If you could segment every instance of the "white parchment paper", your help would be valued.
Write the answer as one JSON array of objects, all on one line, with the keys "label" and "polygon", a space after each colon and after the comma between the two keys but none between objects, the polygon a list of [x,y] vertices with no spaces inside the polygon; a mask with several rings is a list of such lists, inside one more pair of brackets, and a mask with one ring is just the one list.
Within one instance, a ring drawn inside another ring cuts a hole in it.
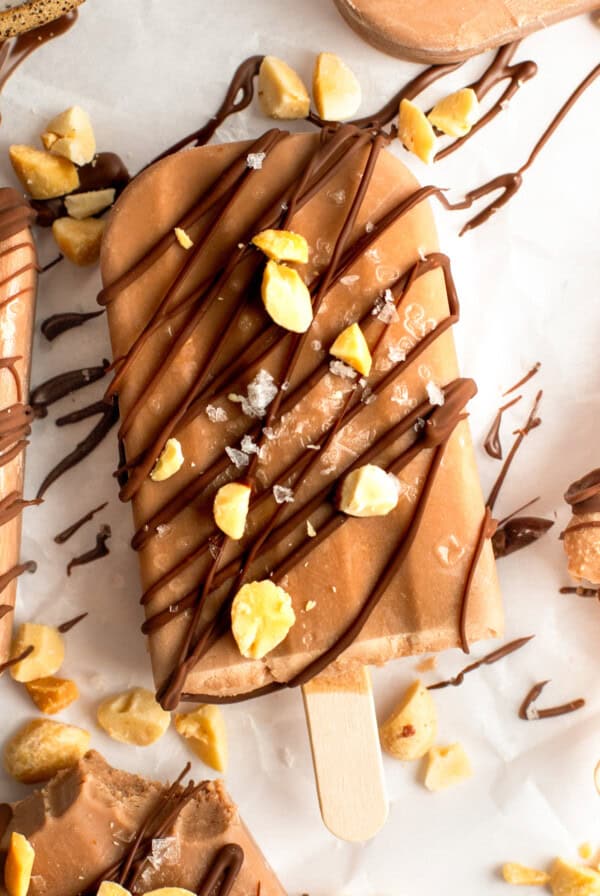
[{"label": "white parchment paper", "polygon": [[[496,869],[505,860],[543,863],[558,853],[573,856],[579,841],[599,839],[599,801],[592,784],[593,767],[600,756],[600,700],[596,687],[600,641],[599,603],[557,594],[568,580],[558,535],[568,516],[561,494],[571,480],[599,465],[600,191],[600,82],[585,96],[531,170],[518,196],[482,229],[457,238],[465,214],[436,211],[443,250],[451,254],[462,301],[462,324],[455,329],[464,373],[476,377],[480,391],[470,410],[485,489],[499,468],[479,448],[502,392],[539,360],[543,369],[505,421],[504,446],[509,447],[511,430],[522,423],[535,390],[543,386],[542,427],[528,437],[496,509],[500,516],[539,494],[537,512],[557,519],[554,529],[535,546],[500,562],[509,637],[536,633],[535,641],[513,657],[472,675],[461,688],[437,693],[441,742],[460,740],[473,760],[473,780],[443,794],[429,794],[419,781],[419,768],[384,760],[391,804],[388,825],[374,841],[360,847],[337,842],[322,826],[318,811],[300,695],[294,691],[225,709],[232,761],[226,780],[244,815],[290,893],[419,896],[506,893]],[[15,183],[5,156],[10,142],[35,142],[45,120],[75,102],[91,113],[100,149],[119,151],[134,172],[173,140],[203,124],[216,108],[236,65],[249,54],[264,52],[284,57],[309,80],[315,52],[338,51],[357,73],[364,90],[363,114],[379,106],[414,74],[415,66],[386,57],[359,41],[327,1],[227,0],[87,0],[75,30],[36,53],[8,84],[1,99],[0,168],[3,183]],[[87,462],[50,489],[43,507],[26,511],[22,557],[38,561],[38,574],[22,578],[17,618],[59,622],[85,609],[91,616],[70,634],[64,672],[77,680],[83,696],[61,716],[92,731],[92,744],[117,765],[161,777],[174,776],[190,756],[173,730],[152,748],[137,749],[113,743],[95,724],[94,708],[101,696],[151,679],[142,636],[136,558],[127,545],[131,532],[129,508],[119,504],[111,474],[116,462],[115,441],[109,438]],[[585,16],[528,38],[516,58],[535,58],[540,71],[489,129],[432,171],[396,147],[421,180],[449,187],[456,196],[497,174],[518,167],[558,107],[600,57],[600,30]],[[33,384],[66,369],[96,363],[110,352],[103,317],[48,343],[36,332]],[[60,431],[53,419],[102,395],[102,382],[60,403],[45,420],[36,423],[28,457],[27,494],[33,493],[50,466],[90,429],[90,421]],[[93,310],[99,283],[97,270],[77,270],[65,263],[42,277],[37,319],[65,310]],[[548,705],[584,695],[587,708],[569,717],[528,723],[517,719],[517,706],[533,682],[551,677],[544,699]],[[35,713],[27,695],[5,675],[0,684],[0,730],[2,739]],[[406,660],[374,673],[378,712],[383,716],[415,672],[416,660]],[[93,545],[98,522],[112,525],[111,556],[65,577],[67,560]],[[221,128],[222,140],[259,134],[268,125],[254,106]],[[63,547],[54,545],[52,535],[106,498],[109,507]],[[478,59],[429,92],[432,99],[468,82],[483,68]],[[465,658],[456,651],[443,655],[429,680],[459,671]],[[1,775],[0,798],[16,798],[26,791]],[[53,244],[45,233],[39,241],[42,261],[54,256]],[[197,761],[195,775],[211,774]],[[475,658],[492,646],[476,645]]]}]

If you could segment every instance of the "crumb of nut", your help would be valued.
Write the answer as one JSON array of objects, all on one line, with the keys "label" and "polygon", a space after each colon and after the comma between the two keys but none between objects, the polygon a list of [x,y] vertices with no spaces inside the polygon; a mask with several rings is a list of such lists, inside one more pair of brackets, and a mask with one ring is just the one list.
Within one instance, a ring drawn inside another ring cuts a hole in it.
[{"label": "crumb of nut", "polygon": [[285,639],[296,620],[290,596],[285,590],[269,580],[263,580],[246,584],[236,593],[231,609],[232,633],[242,656],[254,659],[260,659],[275,648]]},{"label": "crumb of nut", "polygon": [[475,91],[471,88],[462,88],[444,98],[434,106],[427,117],[433,126],[446,135],[454,137],[462,137],[469,133],[479,114],[479,102]]},{"label": "crumb of nut", "polygon": [[7,743],[4,750],[4,764],[7,772],[22,783],[35,783],[46,781],[59,771],[75,765],[89,748],[90,734],[81,728],[47,719],[34,719],[19,729]]},{"label": "crumb of nut", "polygon": [[428,756],[424,784],[430,791],[439,791],[458,784],[472,776],[472,768],[469,759],[460,742],[445,746],[435,746],[430,749]]},{"label": "crumb of nut", "polygon": [[33,650],[23,659],[11,666],[10,673],[14,680],[21,682],[27,682],[43,677],[54,675],[60,668],[64,660],[65,651],[63,638],[56,627],[33,623],[23,623],[18,629],[11,646],[11,657],[20,656],[27,647],[32,646]]},{"label": "crumb of nut", "polygon": [[[591,524],[600,521],[600,514],[595,512],[573,515],[563,534],[563,546],[567,556],[569,573],[576,580],[585,580],[593,584],[600,584],[600,539],[597,526],[592,525],[582,528],[574,528],[587,523]],[[572,532],[568,531],[573,528]]]},{"label": "crumb of nut", "polygon": [[316,537],[317,533],[317,532],[314,526],[309,519],[306,523],[307,535],[311,538],[312,538]]},{"label": "crumb of nut", "polygon": [[26,191],[35,200],[45,200],[59,197],[71,192],[79,187],[79,177],[75,164],[65,159],[25,145],[12,145],[9,149],[9,155],[12,166],[16,175]]},{"label": "crumb of nut", "polygon": [[585,861],[589,861],[593,856],[594,852],[591,842],[585,842],[580,844],[578,848],[578,853],[581,859]]},{"label": "crumb of nut", "polygon": [[4,868],[4,882],[8,896],[27,896],[30,882],[35,855],[34,848],[24,835],[13,831],[11,833],[8,851],[6,856]]},{"label": "crumb of nut", "polygon": [[380,727],[380,738],[383,749],[395,758],[407,761],[411,761],[424,757],[433,745],[437,734],[437,713],[432,694],[417,680],[407,691],[392,713]]},{"label": "crumb of nut", "polygon": [[232,539],[237,540],[241,539],[244,534],[251,496],[251,488],[247,485],[241,483],[233,482],[221,486],[215,496],[213,506],[213,514],[215,522],[219,529]]},{"label": "crumb of nut", "polygon": [[304,608],[305,612],[309,612],[316,608],[317,604],[316,601],[312,600],[308,600],[305,605]]},{"label": "crumb of nut", "polygon": [[356,77],[349,67],[334,53],[320,53],[316,60],[313,75],[313,95],[318,115],[323,119],[329,121],[343,121],[353,117],[359,109],[362,99],[362,93],[360,85]]},{"label": "crumb of nut", "polygon": [[60,250],[70,261],[79,266],[87,266],[95,263],[99,258],[101,243],[105,225],[105,221],[92,217],[79,220],[68,217],[62,217],[54,221],[52,225],[52,232],[55,240]]},{"label": "crumb of nut", "polygon": [[309,328],[313,319],[313,314],[311,298],[308,288],[296,270],[270,260],[266,264],[262,280],[261,293],[263,303],[267,312],[276,324],[287,330],[297,333],[305,333]]},{"label": "crumb of nut", "polygon": [[260,232],[250,241],[270,259],[279,262],[285,262],[308,263],[308,244],[304,236],[293,231],[269,229]]},{"label": "crumb of nut", "polygon": [[364,517],[383,516],[388,514],[397,506],[400,493],[400,486],[397,478],[380,467],[371,464],[367,464],[348,473],[343,480],[339,494],[338,506],[341,511],[351,516],[358,517]]},{"label": "crumb of nut", "polygon": [[430,164],[434,159],[436,143],[436,137],[432,125],[419,107],[409,99],[402,99],[400,106],[398,129],[398,137],[406,149],[418,156],[425,164]]},{"label": "crumb of nut", "polygon": [[65,205],[69,217],[79,220],[94,216],[108,208],[115,202],[116,191],[113,187],[105,189],[97,190],[74,194],[65,197]]},{"label": "crumb of nut", "polygon": [[553,863],[550,874],[550,887],[554,896],[600,896],[600,874],[592,868],[573,864],[559,857]]},{"label": "crumb of nut", "polygon": [[184,463],[184,458],[180,442],[174,438],[167,439],[167,441],[150,474],[151,480],[155,482],[161,482],[170,478],[178,472]]},{"label": "crumb of nut", "polygon": [[170,723],[170,714],[159,705],[153,693],[145,688],[135,687],[128,691],[108,698],[101,702],[97,710],[97,722],[115,741],[138,746],[148,746],[163,736]]},{"label": "crumb of nut", "polygon": [[26,682],[26,688],[31,698],[40,711],[48,715],[56,714],[67,707],[79,697],[79,691],[74,681],[50,676],[45,676]]},{"label": "crumb of nut", "polygon": [[359,325],[354,323],[342,331],[335,340],[330,349],[330,354],[347,364],[363,376],[369,376],[372,364],[372,356],[367,342]]},{"label": "crumb of nut", "polygon": [[301,78],[288,64],[274,56],[265,56],[259,69],[258,88],[258,96],[264,114],[275,119],[303,119],[308,115],[310,106],[310,98],[307,90]]},{"label": "crumb of nut", "polygon": [[175,715],[174,721],[175,727],[179,734],[187,740],[191,749],[205,764],[221,773],[226,771],[228,755],[227,735],[223,715],[219,707],[215,705],[203,705],[189,713]]},{"label": "crumb of nut", "polygon": [[78,166],[85,165],[93,160],[96,150],[96,142],[90,119],[86,112],[79,106],[73,106],[58,115],[50,121],[41,135],[41,139],[46,149],[55,155],[66,158]]},{"label": "crumb of nut", "polygon": [[186,250],[189,250],[194,244],[192,240],[188,234],[183,228],[179,227],[175,227],[174,232],[177,240],[180,246]]},{"label": "crumb of nut", "polygon": [[545,886],[550,880],[550,875],[543,871],[531,868],[518,863],[505,863],[502,867],[502,875],[505,882],[511,884],[529,886]]},{"label": "crumb of nut", "polygon": [[130,891],[113,881],[103,881],[98,888],[96,896],[131,896]]},{"label": "crumb of nut", "polygon": [[421,673],[431,672],[435,670],[437,665],[437,657],[434,655],[424,658],[419,661],[416,666],[416,670]]}]

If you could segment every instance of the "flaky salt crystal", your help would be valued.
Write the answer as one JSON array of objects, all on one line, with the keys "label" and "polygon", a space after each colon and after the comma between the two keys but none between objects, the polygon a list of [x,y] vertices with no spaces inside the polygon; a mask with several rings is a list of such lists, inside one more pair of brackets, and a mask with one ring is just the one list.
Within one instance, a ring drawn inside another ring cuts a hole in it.
[{"label": "flaky salt crystal", "polygon": [[266,152],[248,153],[246,160],[247,167],[251,169],[258,170],[262,169],[264,160],[266,157]]},{"label": "flaky salt crystal", "polygon": [[228,394],[228,399],[233,402],[240,404],[243,413],[250,417],[259,418],[265,416],[268,405],[272,402],[276,395],[278,390],[272,376],[268,371],[261,369],[256,375],[254,379],[248,384],[246,396],[234,393]]},{"label": "flaky salt crystal", "polygon": [[260,450],[258,445],[254,441],[251,436],[246,435],[242,438],[240,446],[241,451],[248,455],[255,454],[260,456]]},{"label": "flaky salt crystal", "polygon": [[211,422],[224,422],[228,420],[228,416],[226,411],[222,408],[209,404],[205,410],[208,417]]},{"label": "flaky salt crystal", "polygon": [[395,345],[391,345],[388,349],[388,358],[393,364],[402,362],[406,360],[406,352],[400,347]]},{"label": "flaky salt crystal", "polygon": [[263,430],[263,434],[267,440],[271,441],[275,439],[276,438],[276,434],[275,430],[271,427],[265,427]]},{"label": "flaky salt crystal", "polygon": [[275,500],[277,504],[290,503],[294,502],[294,497],[292,489],[283,486],[277,485],[273,485],[273,493]]},{"label": "flaky salt crystal", "polygon": [[327,194],[328,198],[332,200],[336,205],[343,205],[346,200],[346,192],[344,189],[340,189],[336,191],[331,191]]},{"label": "flaky salt crystal", "polygon": [[311,343],[311,348],[315,351],[320,351],[322,348],[322,342],[319,340],[314,339]]},{"label": "flaky salt crystal", "polygon": [[149,859],[154,868],[159,869],[163,862],[174,864],[180,861],[180,846],[178,837],[173,836],[162,838],[156,838],[152,839],[151,856]]},{"label": "flaky salt crystal", "polygon": [[348,365],[338,359],[330,362],[329,368],[331,373],[336,376],[339,376],[348,379],[355,379],[357,375],[356,371]]},{"label": "flaky salt crystal", "polygon": [[426,385],[426,390],[431,404],[433,405],[442,406],[445,401],[445,396],[443,391],[437,384],[430,380]]},{"label": "flaky salt crystal", "polygon": [[340,278],[340,283],[346,286],[350,286],[359,281],[359,275],[348,275]]},{"label": "flaky salt crystal", "polygon": [[240,450],[226,446],[225,451],[232,463],[239,469],[241,469],[247,466],[249,462],[249,458],[247,454]]}]

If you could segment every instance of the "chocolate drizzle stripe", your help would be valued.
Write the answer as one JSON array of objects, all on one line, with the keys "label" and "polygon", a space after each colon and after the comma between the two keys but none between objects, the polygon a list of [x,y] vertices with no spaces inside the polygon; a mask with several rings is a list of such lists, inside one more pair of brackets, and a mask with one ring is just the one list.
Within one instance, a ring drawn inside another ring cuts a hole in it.
[{"label": "chocolate drizzle stripe", "polygon": [[104,525],[100,529],[96,536],[96,543],[94,547],[80,555],[72,558],[67,567],[67,575],[70,576],[73,568],[91,563],[106,556],[110,553],[107,543],[112,534],[109,526]]},{"label": "chocolate drizzle stripe", "polygon": [[105,376],[108,363],[104,361],[103,365],[87,367],[64,372],[49,379],[31,390],[30,403],[38,415],[44,416],[48,407],[52,404],[72,393],[86,387],[90,384],[97,381]]},{"label": "chocolate drizzle stripe", "polygon": [[470,654],[470,649],[467,632],[467,625],[470,593],[478,563],[486,541],[494,534],[496,527],[496,521],[493,520],[490,507],[486,506],[478,537],[475,546],[463,592],[461,603],[459,623],[459,631],[462,650],[466,654]]},{"label": "chocolate drizzle stripe", "polygon": [[0,620],[10,613],[14,611],[13,605],[9,604],[0,604]]},{"label": "chocolate drizzle stripe", "polygon": [[491,665],[497,662],[525,646],[525,645],[536,636],[532,635],[514,640],[491,652],[465,667],[454,677],[428,685],[428,690],[437,690],[446,688],[451,686],[455,687],[462,684],[466,675],[476,670],[485,665]]},{"label": "chocolate drizzle stripe", "polygon": [[56,419],[55,424],[59,427],[76,423],[86,419],[92,416],[103,415],[110,409],[111,404],[102,399],[60,417]]},{"label": "chocolate drizzle stripe", "polygon": [[13,379],[15,385],[17,402],[22,402],[22,392],[20,378],[16,366],[17,361],[22,360],[21,356],[13,356],[0,359],[0,369],[7,369]]},{"label": "chocolate drizzle stripe", "polygon": [[33,573],[37,570],[37,565],[35,561],[27,561],[23,563],[15,565],[0,577],[0,594],[7,588],[10,583],[26,572]]},{"label": "chocolate drizzle stripe", "polygon": [[103,308],[98,311],[86,313],[70,312],[66,312],[55,314],[45,319],[41,325],[41,332],[48,341],[53,341],[61,335],[71,329],[82,326],[88,321],[100,316],[104,313]]},{"label": "chocolate drizzle stripe", "polygon": [[61,624],[57,627],[58,631],[63,634],[68,632],[89,615],[88,612],[84,612],[68,620]]},{"label": "chocolate drizzle stripe", "polygon": [[[198,896],[226,896],[230,893],[241,870],[244,860],[244,852],[238,844],[228,844],[220,849],[200,886],[197,891]],[[260,880],[257,886],[258,896],[260,896]]]},{"label": "chocolate drizzle stripe", "polygon": [[104,502],[87,513],[75,522],[62,531],[54,537],[55,543],[62,544],[69,540],[84,524],[92,520],[95,514],[102,510],[107,506],[108,502]]},{"label": "chocolate drizzle stripe", "polygon": [[7,670],[20,662],[25,659],[32,653],[34,649],[33,645],[28,645],[21,653],[15,656],[10,658],[4,662],[0,664],[0,675]]},{"label": "chocolate drizzle stripe", "polygon": [[486,504],[492,512],[507,474],[518,451],[524,439],[530,432],[541,424],[541,420],[537,415],[540,402],[543,394],[541,389],[537,394],[530,414],[523,428],[517,431],[515,440],[488,497]]},{"label": "chocolate drizzle stripe", "polygon": [[536,362],[530,370],[519,380],[512,386],[503,393],[503,397],[507,396],[521,387],[531,380],[539,371],[541,367],[541,362]]},{"label": "chocolate drizzle stripe", "polygon": [[28,500],[23,499],[20,493],[15,490],[4,497],[0,502],[0,527],[9,522],[21,513],[24,508],[41,504],[42,500],[38,496],[36,499]]},{"label": "chocolate drizzle stripe", "polygon": [[53,268],[63,260],[64,256],[60,253],[49,262],[44,265],[38,269],[40,274],[46,273]]},{"label": "chocolate drizzle stripe", "polygon": [[558,706],[540,709],[534,706],[535,702],[545,688],[551,681],[545,680],[534,685],[527,694],[522,702],[518,712],[519,718],[526,721],[555,717],[571,713],[585,707],[585,700],[580,698]]},{"label": "chocolate drizzle stripe", "polygon": [[500,439],[500,428],[504,412],[521,400],[522,396],[517,396],[511,401],[501,406],[498,410],[486,437],[484,443],[484,449],[489,456],[495,459],[501,460],[503,456],[502,446]]},{"label": "chocolate drizzle stripe", "polygon": [[559,593],[564,594],[573,594],[581,597],[590,598],[600,598],[600,588],[594,588],[578,586],[564,586],[559,589]]}]

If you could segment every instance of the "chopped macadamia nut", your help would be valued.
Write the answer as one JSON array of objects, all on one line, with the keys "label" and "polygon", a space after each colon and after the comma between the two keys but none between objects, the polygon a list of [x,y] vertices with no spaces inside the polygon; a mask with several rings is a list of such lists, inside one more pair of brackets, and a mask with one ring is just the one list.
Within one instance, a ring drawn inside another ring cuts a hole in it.
[{"label": "chopped macadamia nut", "polygon": [[190,249],[194,244],[192,240],[184,229],[179,227],[175,227],[174,232],[177,240],[180,246],[186,250]]},{"label": "chopped macadamia nut", "polygon": [[308,259],[308,244],[304,236],[295,232],[283,230],[268,229],[259,233],[252,239],[252,243],[270,259],[279,262],[289,262],[306,263]]},{"label": "chopped macadamia nut", "polygon": [[33,679],[26,683],[26,688],[32,700],[41,712],[50,715],[56,714],[67,707],[79,697],[79,691],[74,681],[50,676]]},{"label": "chopped macadamia nut", "polygon": [[448,136],[461,137],[469,133],[479,114],[479,102],[475,91],[471,88],[463,88],[449,95],[436,104],[428,116],[429,120],[434,127]]},{"label": "chopped macadamia nut", "polygon": [[30,882],[35,855],[34,849],[29,841],[22,834],[12,831],[4,868],[4,882],[8,896],[27,896]]},{"label": "chopped macadamia nut", "polygon": [[19,626],[11,647],[11,657],[19,656],[30,646],[34,648],[25,658],[11,666],[10,672],[14,680],[21,682],[29,682],[42,677],[54,675],[60,668],[64,660],[65,653],[64,640],[57,628],[45,625],[33,623],[25,623]]},{"label": "chopped macadamia nut", "polygon": [[59,197],[71,192],[79,187],[79,176],[75,165],[67,160],[25,145],[12,145],[9,150],[9,155],[11,163],[16,175],[26,191],[33,199],[45,200]]},{"label": "chopped macadamia nut", "polygon": [[380,738],[383,749],[395,758],[407,761],[413,761],[426,755],[433,745],[437,735],[437,713],[432,694],[417,680],[408,690],[400,702],[389,717],[380,727]]},{"label": "chopped macadamia nut", "polygon": [[115,188],[109,188],[100,190],[74,194],[69,196],[65,197],[65,206],[70,217],[79,220],[94,216],[109,207],[114,203],[116,192]]},{"label": "chopped macadamia nut", "polygon": [[600,874],[595,869],[570,863],[559,857],[553,863],[550,874],[550,886],[553,896],[600,896]]},{"label": "chopped macadamia nut", "polygon": [[258,96],[264,114],[275,119],[303,119],[308,115],[310,106],[310,98],[307,90],[302,80],[296,72],[283,61],[273,56],[265,56],[259,69],[258,88]]},{"label": "chopped macadamia nut", "polygon": [[266,311],[276,324],[287,330],[297,333],[305,333],[309,328],[313,319],[313,314],[311,298],[308,288],[296,270],[271,260],[266,263],[262,281],[261,294]]},{"label": "chopped macadamia nut", "polygon": [[146,746],[155,742],[165,733],[170,723],[170,714],[159,705],[154,694],[147,689],[136,687],[126,692],[108,698],[101,702],[97,710],[97,722],[115,741],[138,746]]},{"label": "chopped macadamia nut", "polygon": [[344,478],[339,495],[339,509],[350,516],[359,517],[370,517],[387,515],[397,506],[400,494],[400,485],[397,478],[380,467],[369,464],[352,471]]},{"label": "chopped macadamia nut", "polygon": [[253,659],[261,659],[285,639],[296,620],[290,596],[286,591],[269,580],[247,583],[239,590],[234,599],[231,610],[232,632],[242,656]]},{"label": "chopped macadamia nut", "polygon": [[150,478],[155,482],[161,482],[170,478],[180,470],[184,462],[184,458],[180,442],[174,438],[167,439],[167,441],[150,474]]},{"label": "chopped macadamia nut", "polygon": [[360,374],[367,377],[370,373],[372,364],[372,357],[367,342],[359,325],[354,323],[341,332],[335,340],[330,349],[332,355],[350,366]]},{"label": "chopped macadamia nut", "polygon": [[115,882],[109,881],[103,881],[97,891],[97,896],[131,896],[130,891]]},{"label": "chopped macadamia nut", "polygon": [[61,770],[75,765],[89,749],[90,736],[88,732],[80,728],[46,719],[34,719],[21,727],[6,744],[4,751],[4,765],[7,772],[20,782],[29,784],[45,781]]},{"label": "chopped macadamia nut", "polygon": [[458,784],[472,776],[472,768],[468,757],[460,743],[456,743],[446,746],[433,746],[429,752],[424,784],[430,791],[439,791]]},{"label": "chopped macadamia nut", "polygon": [[85,165],[93,160],[96,150],[96,142],[90,119],[86,112],[79,106],[73,106],[57,116],[50,121],[41,137],[44,146],[54,154],[66,158],[78,166]]},{"label": "chopped macadamia nut", "polygon": [[432,125],[419,107],[408,99],[402,99],[400,106],[398,129],[398,137],[406,149],[418,156],[425,164],[430,164],[434,158],[436,143],[436,137]]},{"label": "chopped macadamia nut", "polygon": [[197,896],[194,892],[178,887],[164,887],[149,891],[144,896]]},{"label": "chopped macadamia nut", "polygon": [[363,99],[360,85],[356,77],[349,67],[334,53],[320,53],[317,58],[313,74],[313,95],[318,115],[323,119],[329,121],[342,121],[352,118],[357,112]]},{"label": "chopped macadamia nut", "polygon": [[217,705],[203,705],[189,713],[175,715],[174,724],[179,734],[186,739],[191,749],[205,764],[221,773],[226,771],[228,755],[227,737],[224,718],[222,713]]},{"label": "chopped macadamia nut", "polygon": [[505,863],[502,867],[502,874],[506,883],[517,885],[530,886],[545,886],[550,880],[550,875],[543,871],[531,868],[518,863]]},{"label": "chopped macadamia nut", "polygon": [[213,513],[216,525],[229,537],[235,540],[241,539],[244,533],[251,495],[251,488],[241,483],[227,483],[217,490],[213,505]]},{"label": "chopped macadamia nut", "polygon": [[55,240],[60,250],[70,261],[79,266],[87,266],[95,263],[99,258],[101,243],[105,225],[103,220],[91,217],[79,220],[68,217],[56,219],[52,226],[52,232]]}]

